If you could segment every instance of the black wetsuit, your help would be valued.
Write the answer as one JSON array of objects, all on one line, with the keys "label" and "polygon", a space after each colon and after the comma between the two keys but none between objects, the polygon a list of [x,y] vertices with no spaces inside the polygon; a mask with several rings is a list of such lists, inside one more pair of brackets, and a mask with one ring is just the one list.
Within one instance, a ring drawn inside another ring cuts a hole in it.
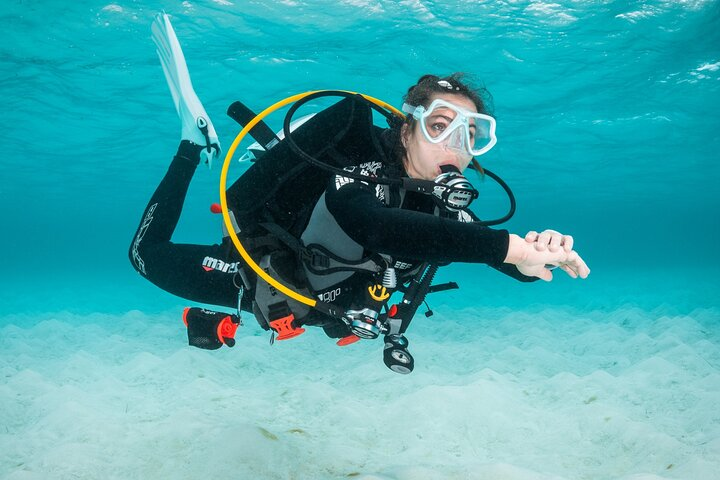
[{"label": "black wetsuit", "polygon": [[[388,254],[407,270],[420,262],[445,263],[454,261],[484,263],[521,281],[533,281],[537,278],[522,275],[514,265],[504,264],[509,239],[507,230],[495,230],[473,223],[476,218],[469,211],[435,216],[435,202],[429,195],[409,192],[405,195],[400,208],[388,206],[378,185],[334,176],[325,192],[326,207],[346,234],[370,252]],[[199,147],[183,141],[163,179],[150,200],[131,245],[129,254],[131,262],[138,272],[159,287],[171,293],[193,301],[235,308],[238,304],[238,293],[241,283],[239,269],[244,265],[239,254],[227,238],[221,244],[209,245],[175,244],[170,241],[180,216],[190,181],[199,162]],[[365,283],[358,274],[344,282],[343,290],[349,294],[333,300],[336,305],[346,308],[359,301],[358,292]],[[361,171],[371,165],[374,174],[382,173],[384,166],[376,161],[358,166]],[[242,301],[242,309],[250,312],[252,299],[246,294]]]},{"label": "black wetsuit", "polygon": [[150,200],[131,244],[129,254],[131,263],[138,272],[154,284],[170,293],[192,301],[237,308],[240,282],[238,269],[242,263],[239,254],[229,242],[211,245],[175,244],[171,240],[182,210],[191,179],[199,163],[199,152],[198,147],[183,141],[168,170]]}]

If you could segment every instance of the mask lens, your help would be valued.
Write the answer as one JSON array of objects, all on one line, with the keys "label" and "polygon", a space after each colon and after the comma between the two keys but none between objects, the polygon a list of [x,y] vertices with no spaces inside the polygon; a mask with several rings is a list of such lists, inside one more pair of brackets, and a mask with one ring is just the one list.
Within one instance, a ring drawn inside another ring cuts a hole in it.
[{"label": "mask lens", "polygon": [[491,141],[490,128],[491,130],[491,123],[487,119],[479,118],[474,118],[470,120],[475,126],[475,128],[470,130],[473,134],[470,141],[470,146],[473,151],[479,151],[487,146]]},{"label": "mask lens", "polygon": [[437,111],[440,109],[435,109],[426,116],[424,120],[425,126],[425,130],[432,139],[437,139],[445,132],[452,121],[452,117],[447,114],[443,114]]}]

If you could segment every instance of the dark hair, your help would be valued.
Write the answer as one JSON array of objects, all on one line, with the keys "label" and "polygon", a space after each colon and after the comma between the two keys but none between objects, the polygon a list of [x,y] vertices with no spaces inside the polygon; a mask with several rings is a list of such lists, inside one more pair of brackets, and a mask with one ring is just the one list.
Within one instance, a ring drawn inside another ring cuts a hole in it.
[{"label": "dark hair", "polygon": [[[415,85],[411,86],[403,98],[403,102],[412,106],[421,106],[428,107],[436,94],[453,94],[465,96],[474,103],[478,112],[491,115],[492,107],[492,97],[485,87],[474,87],[469,81],[465,81],[466,74],[458,72],[443,77],[430,74],[422,75]],[[401,130],[403,125],[413,129],[416,121],[412,115],[407,115],[404,121],[393,127],[394,158],[399,164],[403,163],[406,153],[402,140]],[[473,158],[472,163],[477,171],[482,173],[482,169],[477,161]]]},{"label": "dark hair", "polygon": [[[428,108],[434,94],[443,93],[455,94],[464,96],[471,100],[475,105],[479,113],[491,114],[489,106],[492,102],[489,92],[483,87],[474,87],[468,82],[464,81],[465,74],[457,72],[445,77],[440,77],[432,74],[424,75],[418,80],[417,84],[409,88],[407,93],[403,98],[403,102],[413,106],[418,106],[422,105]],[[410,115],[407,123],[412,124],[414,118]]]}]

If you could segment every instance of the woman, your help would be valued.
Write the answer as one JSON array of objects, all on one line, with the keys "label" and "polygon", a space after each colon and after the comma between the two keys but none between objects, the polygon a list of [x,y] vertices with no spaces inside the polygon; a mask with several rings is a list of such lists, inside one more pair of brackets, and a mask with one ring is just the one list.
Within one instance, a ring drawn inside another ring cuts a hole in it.
[{"label": "woman", "polygon": [[[384,263],[383,275],[392,270],[399,285],[410,280],[421,264],[459,262],[484,263],[521,281],[552,280],[551,266],[558,266],[573,278],[587,278],[590,269],[573,249],[573,238],[551,230],[520,236],[474,223],[477,219],[464,205],[441,205],[433,195],[393,188],[383,188],[370,180],[374,177],[401,178],[434,181],[462,178],[461,174],[475,158],[494,146],[494,119],[488,115],[482,97],[456,74],[445,78],[425,74],[404,96],[405,121],[382,133],[383,142],[377,156],[347,169],[349,175],[332,175],[324,193],[316,202],[300,238],[302,245],[315,245],[328,256],[354,262],[374,256]],[[280,332],[273,324],[278,305],[261,300],[263,292],[276,301],[275,292],[253,276],[227,238],[217,245],[183,245],[170,242],[193,174],[202,157],[209,163],[220,150],[212,124],[192,88],[179,45],[167,18],[161,16],[153,27],[166,76],[183,123],[182,139],[178,152],[150,201],[130,248],[131,263],[144,277],[169,292],[194,301],[252,311],[264,327]],[[366,311],[368,283],[377,282],[378,271],[318,271],[306,257],[302,264],[309,293],[321,299],[331,297],[332,303],[346,310],[345,320]],[[351,323],[305,311],[294,315],[292,324],[281,328],[292,335],[303,324],[322,325],[329,336],[338,338],[349,336]],[[213,328],[200,328],[196,336],[212,337],[220,317],[202,320]],[[204,338],[204,345],[216,349],[230,338]],[[272,248],[267,251],[271,268]],[[351,331],[363,336],[364,329]]]}]

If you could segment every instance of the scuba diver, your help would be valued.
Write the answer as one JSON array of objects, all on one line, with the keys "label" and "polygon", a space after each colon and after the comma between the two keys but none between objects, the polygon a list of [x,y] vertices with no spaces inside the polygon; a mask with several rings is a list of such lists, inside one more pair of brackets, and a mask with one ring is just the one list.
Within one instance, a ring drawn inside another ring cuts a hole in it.
[{"label": "scuba diver", "polygon": [[[201,162],[210,165],[222,152],[215,129],[192,86],[183,54],[167,15],[159,14],[152,26],[153,37],[182,126],[181,142],[168,170],[150,200],[129,248],[130,262],[139,273],[160,288],[191,301],[231,308],[236,313],[228,314],[195,307],[186,309],[183,316],[190,344],[207,350],[234,345],[241,311],[252,312],[262,328],[271,331],[271,342],[300,336],[306,326],[319,326],[340,345],[383,336],[385,365],[399,373],[409,373],[415,365],[404,334],[426,294],[457,287],[456,283],[431,284],[438,267],[454,262],[483,263],[520,281],[551,280],[556,266],[573,278],[586,278],[591,271],[573,248],[573,238],[553,230],[532,231],[523,237],[492,227],[514,213],[514,197],[503,181],[480,166],[476,159],[495,146],[495,119],[487,113],[486,91],[472,89],[459,73],[447,76],[423,75],[404,95],[402,112],[389,112],[367,96],[345,92],[312,92],[295,103],[286,116],[283,131],[276,134],[247,107],[236,101],[227,112],[258,141],[243,156],[252,160],[250,167],[225,193],[225,203],[211,207],[225,218],[223,241],[214,245],[175,244],[171,241],[194,172]],[[497,180],[509,194],[512,211],[502,219],[482,222],[468,207],[479,194],[462,174],[468,167]],[[293,122],[292,115],[303,104],[317,97],[338,95],[343,99],[329,108]],[[373,125],[372,111],[379,111],[389,120],[387,129]],[[390,306],[389,299],[396,292],[403,294],[401,301]]]}]

